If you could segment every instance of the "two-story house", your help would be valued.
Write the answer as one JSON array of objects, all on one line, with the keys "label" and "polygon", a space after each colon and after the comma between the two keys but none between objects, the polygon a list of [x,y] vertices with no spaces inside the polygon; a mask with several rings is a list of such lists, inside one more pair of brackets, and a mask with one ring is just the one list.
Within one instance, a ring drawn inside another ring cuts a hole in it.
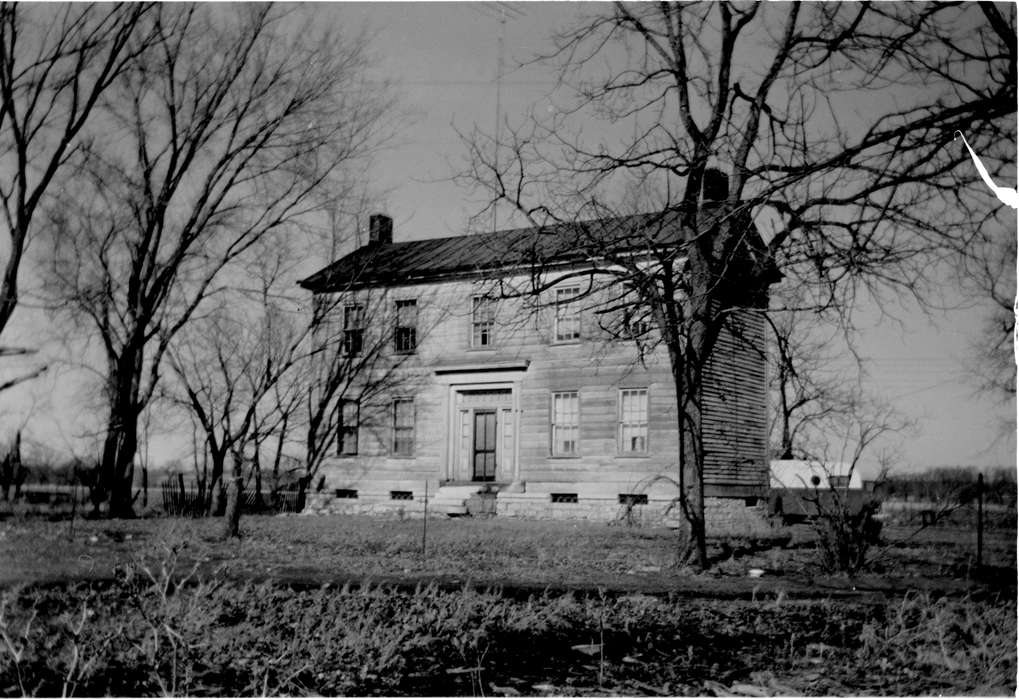
[{"label": "two-story house", "polygon": [[[309,512],[421,512],[427,490],[430,512],[493,512],[500,516],[657,520],[680,517],[675,503],[678,457],[677,400],[667,355],[656,343],[632,339],[654,335],[646,320],[624,314],[622,322],[637,325],[633,333],[620,332],[619,298],[612,293],[612,276],[601,273],[569,242],[566,228],[547,227],[538,238],[533,228],[394,243],[391,218],[373,215],[368,243],[303,281],[341,339],[340,352],[357,353],[374,346],[386,355],[364,381],[371,383],[393,365],[384,389],[360,400],[355,389],[338,404],[339,429],[334,452],[321,469],[323,489],[309,495]],[[702,389],[706,509],[709,531],[760,523],[768,484],[764,319],[749,308],[738,313],[739,333],[723,331],[706,371]],[[535,276],[542,276],[541,293],[531,293]]]}]

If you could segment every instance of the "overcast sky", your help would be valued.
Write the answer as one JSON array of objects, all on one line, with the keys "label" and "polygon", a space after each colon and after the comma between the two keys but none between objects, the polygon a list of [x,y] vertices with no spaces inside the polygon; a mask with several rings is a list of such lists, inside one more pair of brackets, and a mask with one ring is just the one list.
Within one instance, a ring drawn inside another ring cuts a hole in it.
[{"label": "overcast sky", "polygon": [[[434,3],[315,4],[312,9],[341,28],[367,23],[375,29],[373,78],[391,81],[404,114],[396,137],[366,176],[373,188],[382,193],[379,208],[395,218],[394,239],[404,240],[461,234],[480,205],[450,179],[465,160],[465,150],[455,130],[468,131],[477,125],[490,133],[496,121],[496,89],[500,28],[504,29],[504,75],[499,102],[503,118],[518,122],[531,111],[554,109],[548,96],[554,81],[548,70],[535,66],[512,70],[516,63],[544,49],[549,33],[592,7],[581,3],[514,3],[521,16],[509,17],[501,26],[497,12],[470,4]],[[983,319],[982,309],[959,309],[927,317],[916,309],[891,307],[899,322],[884,318],[874,309],[860,309],[861,331],[858,347],[870,366],[867,388],[917,421],[917,432],[902,444],[901,470],[940,465],[1015,465],[1015,434],[1001,428],[1015,412],[1014,405],[1003,405],[975,394],[963,364]],[[65,373],[53,372],[27,389],[8,396],[0,414],[5,431],[31,412],[28,430],[34,440],[48,440],[57,447],[74,444],[95,417],[76,410],[88,396],[88,384]],[[18,327],[9,342],[34,337],[46,318],[27,308],[17,314]],[[60,348],[44,348],[43,356],[53,360],[67,359]],[[159,443],[155,462],[179,450]],[[946,302],[958,301],[946,285]]]},{"label": "overcast sky", "polygon": [[[400,133],[401,144],[379,160],[373,179],[389,190],[385,210],[394,217],[396,240],[460,234],[479,205],[448,179],[464,158],[464,149],[454,129],[469,130],[475,123],[490,132],[495,122],[496,87],[493,81],[499,60],[500,21],[495,14],[465,3],[330,6],[330,14],[368,19],[380,29],[376,49],[379,74],[389,75],[411,116],[409,127]],[[1015,414],[1014,404],[1004,405],[976,394],[963,365],[984,318],[981,309],[963,308],[929,317],[917,309],[892,306],[887,309],[897,320],[883,316],[876,308],[859,309],[859,350],[869,362],[868,390],[889,400],[918,423],[915,435],[902,443],[903,468],[922,468],[933,465],[1015,465],[1015,433],[1004,427]],[[563,3],[514,3],[524,16],[506,20],[504,49],[506,70],[548,47],[544,39],[555,28],[592,9],[591,4]],[[500,104],[504,118],[516,122],[532,111],[551,110],[553,78],[547,70],[531,66],[509,73],[502,82]],[[946,285],[944,302],[949,306],[960,303],[950,286]]]}]

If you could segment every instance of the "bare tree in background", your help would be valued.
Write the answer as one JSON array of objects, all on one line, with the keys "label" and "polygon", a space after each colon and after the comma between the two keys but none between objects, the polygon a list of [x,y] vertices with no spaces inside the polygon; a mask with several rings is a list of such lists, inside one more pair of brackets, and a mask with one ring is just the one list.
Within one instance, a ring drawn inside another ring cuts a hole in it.
[{"label": "bare tree in background", "polygon": [[[1017,238],[1015,230],[1008,230],[1008,225],[1000,225],[969,247],[960,270],[963,287],[978,309],[989,309],[984,322],[984,330],[971,344],[973,353],[968,368],[978,383],[979,390],[999,401],[1006,402],[1014,400],[1016,395],[1015,323]],[[1014,431],[1015,425],[1014,419],[1009,427]]]},{"label": "bare tree in background", "polygon": [[[33,228],[33,222],[59,172],[88,138],[87,124],[92,122],[101,97],[127,68],[148,40],[138,32],[142,19],[151,9],[147,3],[100,6],[82,4],[38,5],[3,3],[0,7],[0,211],[8,236],[7,257],[0,280],[0,336],[8,324],[19,302],[19,273]],[[4,383],[0,391],[39,375],[42,368]],[[17,353],[18,349],[0,347],[0,356]]]},{"label": "bare tree in background", "polygon": [[851,415],[858,406],[860,393],[859,382],[846,375],[845,368],[840,366],[840,358],[831,346],[838,329],[824,327],[817,314],[786,309],[768,314],[769,329],[767,350],[769,390],[771,397],[771,416],[770,439],[773,456],[781,460],[804,459],[812,437],[816,437],[817,429],[835,417]]},{"label": "bare tree in background", "polygon": [[[168,354],[179,391],[177,401],[191,411],[204,432],[213,470],[206,492],[215,498],[226,479],[228,499],[219,512],[225,515],[223,537],[238,536],[243,493],[244,467],[261,436],[273,434],[285,417],[272,409],[273,392],[292,373],[307,351],[305,324],[300,317],[290,317],[266,295],[261,305],[246,309],[239,303],[224,305],[204,318],[195,321],[177,337]],[[229,459],[232,468],[228,476],[225,469]]]},{"label": "bare tree in background", "polygon": [[131,515],[130,493],[139,413],[155,394],[167,347],[205,301],[230,282],[225,273],[267,235],[284,229],[294,237],[330,196],[342,197],[359,174],[358,167],[375,143],[387,106],[386,97],[364,83],[365,47],[363,39],[340,37],[302,20],[300,13],[259,5],[159,6],[145,19],[156,38],[153,46],[135,56],[102,105],[109,136],[91,146],[52,216],[55,239],[50,287],[74,320],[98,336],[105,353],[109,418],[94,502],[96,508],[108,501],[111,516]]},{"label": "bare tree in background", "polygon": [[[857,293],[924,296],[932,262],[976,237],[992,197],[967,169],[969,155],[952,138],[961,129],[997,176],[1014,179],[1016,86],[1015,8],[992,5],[830,4],[637,4],[619,4],[555,38],[555,48],[544,60],[558,67],[563,99],[556,109],[494,139],[477,134],[468,139],[472,163],[463,178],[487,192],[491,207],[507,208],[536,227],[645,210],[673,212],[683,233],[670,253],[649,236],[642,246],[655,265],[606,266],[648,310],[670,359],[678,397],[680,502],[689,526],[687,552],[705,567],[702,430],[699,379],[721,329],[745,303],[738,299],[763,295],[778,272],[810,292],[811,306],[849,313]],[[620,241],[597,240],[576,249],[596,261],[634,241],[634,230],[622,230]],[[613,135],[587,139],[591,120],[600,120]],[[758,247],[751,221],[775,223]],[[724,185],[711,180],[715,166],[729,175]],[[523,253],[508,262],[539,262],[533,253]]]}]

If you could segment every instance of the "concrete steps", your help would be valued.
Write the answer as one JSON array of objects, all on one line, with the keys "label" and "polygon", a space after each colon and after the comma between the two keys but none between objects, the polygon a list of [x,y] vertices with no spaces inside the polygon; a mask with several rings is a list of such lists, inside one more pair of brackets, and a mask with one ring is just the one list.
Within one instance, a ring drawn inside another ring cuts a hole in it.
[{"label": "concrete steps", "polygon": [[482,484],[475,485],[445,485],[440,487],[429,501],[428,507],[431,512],[443,513],[452,516],[468,514],[467,501],[486,487]]}]

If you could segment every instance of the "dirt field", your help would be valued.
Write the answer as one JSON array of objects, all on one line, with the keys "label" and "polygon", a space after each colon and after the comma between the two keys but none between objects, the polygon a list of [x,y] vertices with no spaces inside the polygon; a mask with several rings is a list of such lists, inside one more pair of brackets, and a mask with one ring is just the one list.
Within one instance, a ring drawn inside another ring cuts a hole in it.
[{"label": "dirt field", "polygon": [[870,569],[851,579],[820,571],[807,529],[784,533],[785,547],[735,540],[712,542],[713,568],[700,575],[674,566],[674,533],[664,530],[508,520],[430,519],[422,553],[422,520],[300,517],[246,517],[242,541],[216,542],[217,521],[0,522],[0,588],[4,588],[4,626],[13,640],[35,614],[18,663],[12,648],[0,648],[0,692],[7,694],[149,695],[160,694],[562,695],[567,694],[646,695],[817,695],[1014,694],[1016,659],[1015,531],[988,533],[983,568],[976,568],[972,533],[934,529],[914,534],[889,529]]}]

